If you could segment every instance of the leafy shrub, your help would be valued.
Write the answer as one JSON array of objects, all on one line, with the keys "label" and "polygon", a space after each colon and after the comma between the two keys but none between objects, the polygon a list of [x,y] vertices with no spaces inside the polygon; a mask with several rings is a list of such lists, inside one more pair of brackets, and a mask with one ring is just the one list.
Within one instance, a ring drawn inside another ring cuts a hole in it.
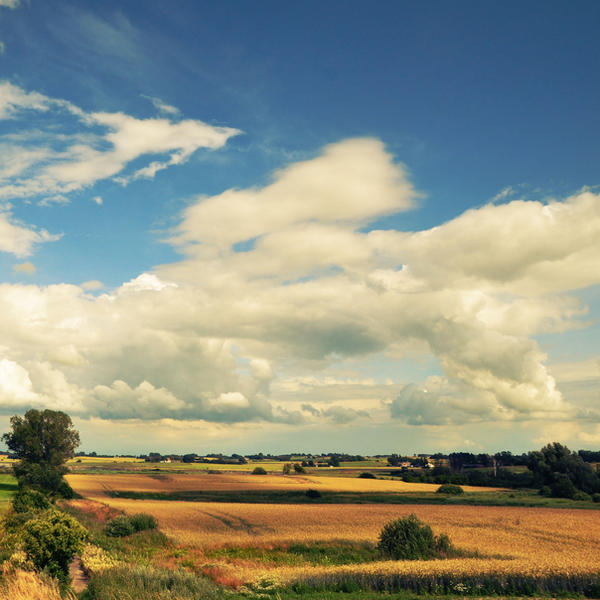
[{"label": "leafy shrub", "polygon": [[82,600],[122,600],[126,598],[134,598],[138,600],[174,599],[181,600],[216,600],[222,597],[217,587],[205,578],[181,571],[153,569],[149,567],[136,566],[138,567],[116,568],[110,569],[96,575],[91,580],[87,590],[82,596]]},{"label": "leafy shrub", "polygon": [[134,515],[129,518],[131,524],[135,532],[147,530],[156,529],[157,527],[157,522],[154,516],[144,513],[139,513]]},{"label": "leafy shrub", "polygon": [[130,518],[124,515],[120,515],[108,522],[105,528],[106,535],[113,537],[124,537],[133,534],[135,530]]},{"label": "leafy shrub", "polygon": [[63,479],[59,485],[58,484],[57,493],[58,495],[65,499],[73,499],[76,495],[74,491],[67,481]]},{"label": "leafy shrub", "polygon": [[262,467],[255,467],[253,471],[252,470],[252,474],[257,475],[266,475],[267,473],[267,471]]},{"label": "leafy shrub", "polygon": [[592,496],[592,498],[593,502],[598,503],[600,502],[600,493],[594,493]]},{"label": "leafy shrub", "polygon": [[592,496],[582,491],[577,491],[573,496],[573,500],[582,501],[592,501]]},{"label": "leafy shrub", "polygon": [[369,472],[363,472],[358,476],[359,478],[368,479],[377,479],[375,475],[373,473]]},{"label": "leafy shrub", "polygon": [[309,498],[314,499],[321,498],[322,494],[317,490],[311,488],[307,490],[305,495]]},{"label": "leafy shrub", "polygon": [[141,531],[157,529],[157,521],[153,516],[145,513],[138,513],[132,516],[120,515],[109,521],[105,528],[105,533],[111,537],[124,537]]},{"label": "leafy shrub", "polygon": [[50,506],[50,502],[44,494],[36,490],[28,488],[21,488],[13,497],[12,502],[13,510],[17,513],[24,513],[36,510],[47,510]]},{"label": "leafy shrub", "polygon": [[552,491],[550,487],[548,486],[542,486],[539,491],[539,495],[546,497],[550,497],[552,495]]},{"label": "leafy shrub", "polygon": [[379,536],[378,549],[384,557],[396,560],[409,559],[407,560],[427,559],[450,556],[455,551],[447,535],[435,536],[430,526],[420,521],[415,514],[392,521],[385,524]]},{"label": "leafy shrub", "polygon": [[81,548],[87,533],[84,527],[75,519],[61,512],[54,510],[49,510],[26,522],[23,527],[23,548],[27,556],[37,569],[45,569],[53,576],[63,581],[68,581],[69,564],[73,557]]},{"label": "leafy shrub", "polygon": [[295,464],[294,465],[294,471],[299,474],[303,474],[307,472],[306,471],[303,466],[297,463]]},{"label": "leafy shrub", "polygon": [[464,490],[458,485],[450,483],[445,483],[440,486],[436,491],[436,493],[452,495],[459,495],[464,493]]},{"label": "leafy shrub", "polygon": [[284,463],[282,471],[284,475],[286,475],[290,474],[292,466],[288,463]]}]

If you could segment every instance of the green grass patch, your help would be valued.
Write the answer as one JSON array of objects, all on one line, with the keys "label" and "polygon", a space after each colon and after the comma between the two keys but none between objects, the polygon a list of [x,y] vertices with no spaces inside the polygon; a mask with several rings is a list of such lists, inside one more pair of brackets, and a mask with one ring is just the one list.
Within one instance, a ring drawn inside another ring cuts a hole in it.
[{"label": "green grass patch", "polygon": [[559,498],[549,498],[540,496],[534,491],[486,492],[475,492],[465,493],[459,496],[448,496],[431,492],[427,493],[407,492],[344,492],[322,491],[320,498],[310,498],[306,496],[306,490],[247,490],[237,491],[207,490],[189,491],[149,492],[117,491],[107,492],[110,496],[123,499],[206,502],[247,503],[259,504],[264,503],[289,504],[400,504],[470,505],[489,506],[516,506],[531,507],[600,509],[600,504],[589,501],[577,501]]},{"label": "green grass patch", "polygon": [[327,542],[320,542],[309,544],[287,544],[267,548],[244,546],[223,547],[205,552],[208,558],[221,558],[229,560],[238,559],[253,560],[269,566],[292,565],[333,565],[356,564],[381,560],[381,555],[374,544],[368,542],[358,543],[340,541],[335,543]]},{"label": "green grass patch", "polygon": [[17,490],[17,482],[16,478],[12,475],[6,474],[0,474],[0,511],[4,511],[8,508],[8,504]]}]

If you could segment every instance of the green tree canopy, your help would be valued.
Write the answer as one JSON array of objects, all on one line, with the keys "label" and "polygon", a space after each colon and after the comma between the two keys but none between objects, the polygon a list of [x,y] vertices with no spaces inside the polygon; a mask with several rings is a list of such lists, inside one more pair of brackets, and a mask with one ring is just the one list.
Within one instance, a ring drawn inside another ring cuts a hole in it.
[{"label": "green tree canopy", "polygon": [[66,413],[59,411],[30,409],[23,417],[17,416],[11,417],[11,431],[4,434],[1,438],[19,461],[14,466],[14,471],[21,487],[27,486],[53,492],[61,492],[61,488],[69,488],[63,478],[67,470],[63,463],[74,456],[74,452],[80,442],[79,434],[73,427],[71,419]]},{"label": "green tree canopy", "polygon": [[552,491],[552,495],[562,497],[572,497],[578,489],[589,494],[600,491],[600,480],[590,465],[584,462],[580,456],[559,443],[555,442],[545,446],[540,451],[528,452],[528,466],[533,473],[538,485],[549,486]]}]

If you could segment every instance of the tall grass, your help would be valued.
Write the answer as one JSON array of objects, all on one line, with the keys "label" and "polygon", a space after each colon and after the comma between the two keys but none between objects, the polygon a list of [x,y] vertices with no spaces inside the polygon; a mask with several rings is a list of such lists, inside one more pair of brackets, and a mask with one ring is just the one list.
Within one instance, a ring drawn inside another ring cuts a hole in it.
[{"label": "tall grass", "polygon": [[86,591],[80,596],[81,600],[216,600],[223,596],[217,587],[206,579],[181,571],[174,571],[137,566],[112,569],[108,570],[93,577]]},{"label": "tall grass", "polygon": [[0,578],[0,600],[76,600],[76,597],[71,593],[67,592],[61,596],[59,584],[53,579],[30,572],[18,570],[7,574]]}]

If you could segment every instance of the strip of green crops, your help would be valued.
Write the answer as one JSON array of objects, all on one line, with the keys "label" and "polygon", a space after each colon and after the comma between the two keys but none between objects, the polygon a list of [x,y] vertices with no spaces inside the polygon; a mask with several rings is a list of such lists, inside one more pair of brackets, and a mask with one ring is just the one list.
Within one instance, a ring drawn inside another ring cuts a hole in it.
[{"label": "strip of green crops", "polygon": [[261,490],[229,491],[199,490],[197,491],[151,492],[117,491],[108,492],[109,496],[127,499],[142,500],[239,503],[265,504],[267,503],[282,504],[410,504],[475,505],[488,506],[518,506],[531,507],[600,509],[599,503],[542,497],[535,493],[520,492],[510,493],[468,493],[458,496],[449,496],[433,493],[401,493],[343,492],[323,491],[320,498],[309,498],[303,490]]}]

